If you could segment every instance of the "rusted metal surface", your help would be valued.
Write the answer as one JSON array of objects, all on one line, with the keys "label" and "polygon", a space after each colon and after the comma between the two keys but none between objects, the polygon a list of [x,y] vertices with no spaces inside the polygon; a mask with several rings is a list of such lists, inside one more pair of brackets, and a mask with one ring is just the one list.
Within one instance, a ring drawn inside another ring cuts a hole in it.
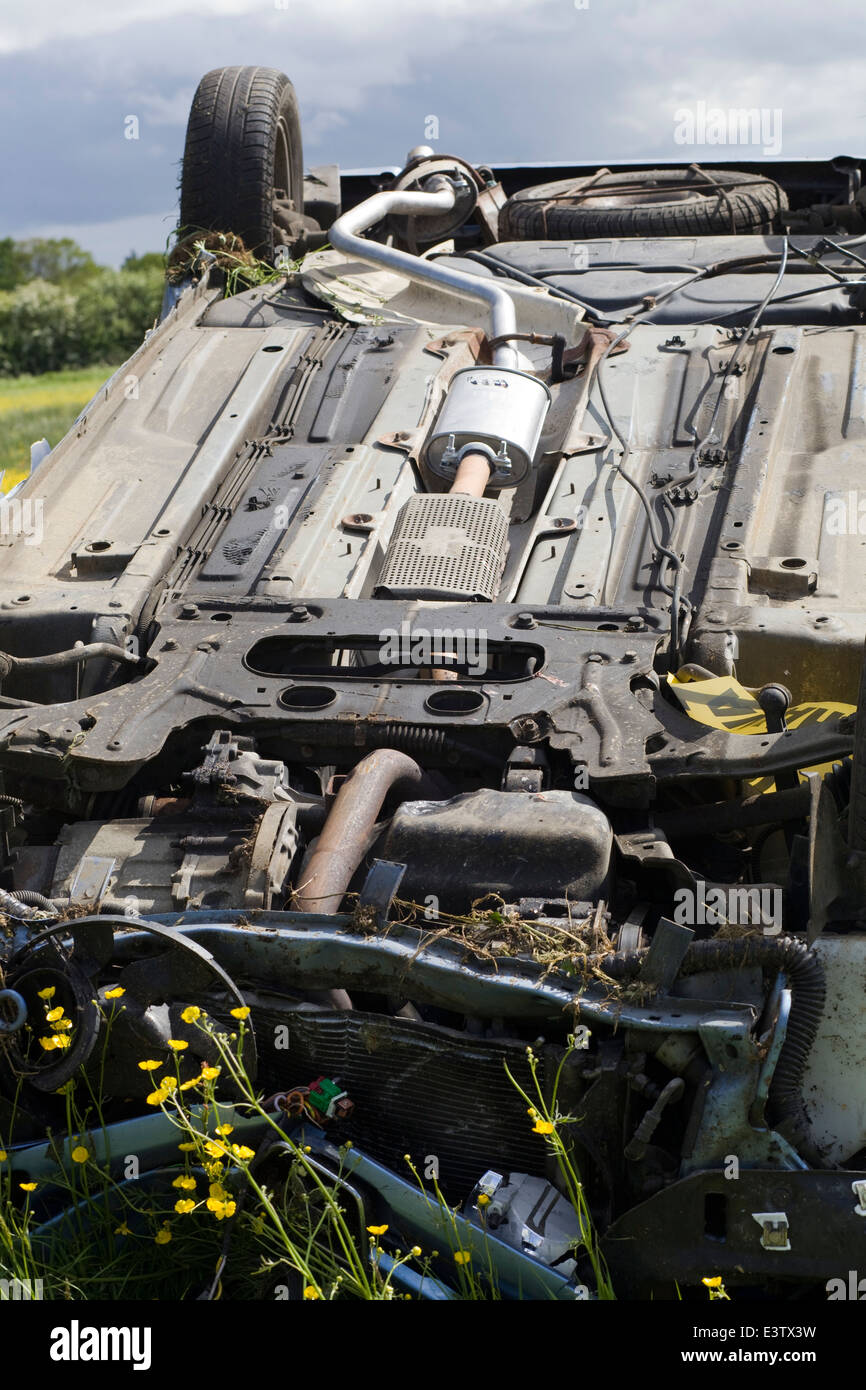
[{"label": "rusted metal surface", "polygon": [[296,907],[302,912],[332,913],[338,910],[353,875],[359,866],[368,845],[370,835],[390,791],[401,798],[434,799],[441,797],[441,789],[432,782],[413,759],[393,749],[379,749],[362,759],[342,784],[313,851],[301,869],[300,883],[295,896]]}]

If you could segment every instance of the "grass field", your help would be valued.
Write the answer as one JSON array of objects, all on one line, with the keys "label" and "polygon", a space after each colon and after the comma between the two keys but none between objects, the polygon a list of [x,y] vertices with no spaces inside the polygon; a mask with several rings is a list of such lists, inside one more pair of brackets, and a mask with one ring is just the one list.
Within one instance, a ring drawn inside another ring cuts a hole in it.
[{"label": "grass field", "polygon": [[46,437],[53,448],[58,443],[82,409],[115,369],[111,366],[92,366],[36,376],[24,376],[0,379],[0,490],[7,491],[28,472],[31,444]]}]

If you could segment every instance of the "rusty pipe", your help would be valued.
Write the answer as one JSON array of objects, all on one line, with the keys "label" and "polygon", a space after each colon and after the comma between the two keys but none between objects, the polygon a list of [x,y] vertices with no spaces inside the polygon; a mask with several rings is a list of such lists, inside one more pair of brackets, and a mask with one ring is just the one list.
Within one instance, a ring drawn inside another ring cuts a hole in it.
[{"label": "rusty pipe", "polygon": [[324,914],[336,913],[367,848],[370,835],[389,792],[397,791],[403,799],[413,796],[419,799],[441,799],[443,794],[413,759],[395,749],[378,749],[365,756],[347,777],[340,788],[312,854],[302,868],[300,885],[295,900],[296,910]]},{"label": "rusty pipe", "polygon": [[491,461],[484,453],[469,453],[464,454],[458,465],[450,492],[482,498],[488,484],[491,472]]}]

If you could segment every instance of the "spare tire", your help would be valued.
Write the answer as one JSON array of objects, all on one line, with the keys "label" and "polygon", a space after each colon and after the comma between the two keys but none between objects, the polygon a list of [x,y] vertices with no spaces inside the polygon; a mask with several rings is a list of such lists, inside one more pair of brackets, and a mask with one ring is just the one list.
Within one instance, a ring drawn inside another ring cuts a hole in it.
[{"label": "spare tire", "polygon": [[303,204],[303,157],[299,116],[294,88],[286,75],[276,69],[254,66],[218,68],[204,75],[196,91],[189,114],[182,170],[180,207],[181,237],[205,230],[232,233],[241,238],[246,248],[264,260],[273,261],[277,245],[291,244],[304,231]]},{"label": "spare tire", "polygon": [[706,170],[695,167],[611,172],[605,169],[582,178],[557,181],[521,190],[508,199],[499,213],[499,240],[617,237],[655,237],[744,233],[767,233],[780,226],[781,214],[789,206],[784,191],[774,182],[764,176],[728,170]]}]

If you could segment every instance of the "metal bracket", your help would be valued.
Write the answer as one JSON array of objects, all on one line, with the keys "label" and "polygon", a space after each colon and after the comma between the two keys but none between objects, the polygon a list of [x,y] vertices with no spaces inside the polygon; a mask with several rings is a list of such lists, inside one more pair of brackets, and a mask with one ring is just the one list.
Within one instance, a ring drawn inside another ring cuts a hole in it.
[{"label": "metal bracket", "polygon": [[640,970],[641,983],[651,984],[666,994],[675,981],[689,946],[695,935],[695,930],[675,923],[666,918],[661,918],[653,935],[652,942]]},{"label": "metal bracket", "polygon": [[387,923],[389,908],[407,868],[406,864],[383,860],[375,860],[368,873],[359,896],[359,907],[374,907],[377,914],[377,925],[383,927]]},{"label": "metal bracket", "polygon": [[783,1212],[771,1212],[769,1213],[752,1213],[753,1219],[762,1227],[761,1246],[765,1249],[781,1252],[790,1251],[788,1216]]}]

